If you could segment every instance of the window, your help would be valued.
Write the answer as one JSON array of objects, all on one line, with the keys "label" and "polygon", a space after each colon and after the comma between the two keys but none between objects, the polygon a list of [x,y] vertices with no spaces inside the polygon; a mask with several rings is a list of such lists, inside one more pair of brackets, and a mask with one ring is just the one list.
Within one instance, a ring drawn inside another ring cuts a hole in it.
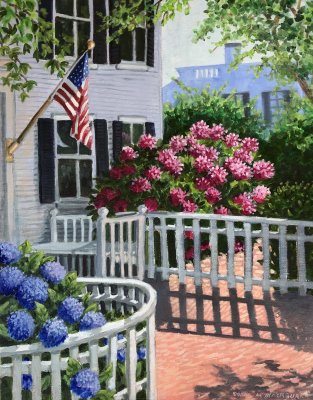
[{"label": "window", "polygon": [[94,175],[93,167],[94,163],[94,158],[91,150],[70,136],[71,124],[70,120],[55,120],[54,128],[55,130],[55,165],[56,197],[59,199],[69,198],[74,199],[88,198],[92,187],[92,178]]},{"label": "window", "polygon": [[[76,58],[86,50],[86,44],[88,39],[92,37],[91,32],[91,22],[89,4],[89,0],[55,0],[55,15],[54,19],[55,25],[55,37],[59,40],[65,55]],[[60,51],[59,47],[54,48],[57,55]]]},{"label": "window", "polygon": [[128,31],[123,34],[120,40],[121,52],[121,60],[129,62],[141,62],[146,63],[146,31],[145,27],[137,27],[134,31],[130,32]]},{"label": "window", "polygon": [[227,98],[230,96],[233,98],[236,103],[242,105],[244,108],[244,116],[247,117],[250,115],[250,109],[248,105],[250,98],[249,92],[240,92],[242,93],[223,94],[222,96],[223,98]]},{"label": "window", "polygon": [[263,108],[263,112],[265,121],[269,124],[272,124],[278,119],[280,112],[284,107],[284,103],[290,101],[290,92],[287,90],[280,90],[282,91],[268,92],[262,92]]},{"label": "window", "polygon": [[145,119],[143,118],[129,117],[121,117],[120,120],[122,123],[122,142],[123,146],[126,146],[132,144],[136,144],[138,141],[140,137],[145,131]]}]

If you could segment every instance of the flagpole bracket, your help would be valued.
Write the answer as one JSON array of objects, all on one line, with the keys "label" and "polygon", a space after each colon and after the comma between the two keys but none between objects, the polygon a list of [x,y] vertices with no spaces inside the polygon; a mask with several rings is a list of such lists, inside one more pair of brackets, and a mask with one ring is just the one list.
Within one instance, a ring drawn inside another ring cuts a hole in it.
[{"label": "flagpole bracket", "polygon": [[6,162],[11,163],[15,162],[14,161],[14,155],[13,155],[16,149],[18,148],[19,144],[19,143],[10,138],[7,138],[6,141]]}]

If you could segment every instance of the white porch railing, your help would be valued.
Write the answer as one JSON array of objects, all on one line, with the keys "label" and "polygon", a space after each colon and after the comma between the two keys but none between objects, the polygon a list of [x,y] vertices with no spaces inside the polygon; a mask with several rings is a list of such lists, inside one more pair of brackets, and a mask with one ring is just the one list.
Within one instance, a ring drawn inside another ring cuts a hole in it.
[{"label": "white porch railing", "polygon": [[[195,285],[201,285],[204,278],[210,279],[212,287],[217,287],[219,281],[226,281],[229,288],[234,288],[237,282],[243,283],[246,291],[251,291],[253,285],[261,286],[265,291],[272,287],[278,287],[283,294],[290,288],[297,288],[301,295],[305,295],[308,289],[313,289],[313,281],[308,279],[308,274],[313,277],[313,264],[309,265],[307,261],[313,253],[313,221],[295,221],[283,219],[254,217],[226,216],[211,214],[200,214],[161,212],[147,213],[147,234],[148,250],[146,260],[146,266],[148,278],[155,278],[157,272],[161,273],[162,279],[167,280],[172,273],[178,275],[180,283],[185,283],[185,277],[190,276],[194,278]],[[244,273],[241,277],[235,273],[234,261],[235,257],[235,239],[241,239],[244,243]],[[210,247],[210,271],[203,271],[200,258],[201,237],[205,234],[209,235]],[[185,251],[184,243],[185,239],[184,233],[188,231],[193,232],[194,236],[193,240],[194,252],[193,269],[186,268]],[[262,277],[253,276],[253,248],[256,241],[262,246],[263,259],[262,264]],[[222,251],[227,254],[227,272],[222,275],[219,270],[219,255]],[[226,238],[226,250],[221,248],[221,237]],[[171,265],[169,252],[174,252],[175,262]],[[172,248],[169,247],[169,235],[175,238]],[[273,277],[271,270],[273,266],[277,268],[277,276]]]},{"label": "white porch railing", "polygon": [[[101,304],[102,309],[109,311],[116,309],[123,313],[127,312],[133,314],[123,319],[108,323],[102,327],[88,331],[70,335],[64,343],[50,351],[40,344],[20,345],[0,348],[0,398],[3,385],[8,384],[5,380],[12,380],[12,396],[6,395],[5,400],[22,400],[22,374],[32,374],[32,380],[31,399],[36,400],[42,400],[42,378],[48,375],[52,381],[49,387],[52,400],[78,399],[62,386],[62,371],[67,369],[68,354],[82,364],[99,373],[111,363],[113,367],[113,372],[109,384],[109,388],[117,391],[115,399],[124,399],[135,400],[138,392],[142,390],[146,391],[146,398],[150,400],[156,399],[155,369],[155,318],[156,292],[147,284],[138,280],[111,278],[81,278],[77,280],[85,283],[89,292],[93,293],[93,300]],[[126,346],[126,373],[125,388],[117,388],[117,350]],[[136,376],[137,356],[137,343],[146,341],[146,376],[138,380]],[[125,339],[118,340],[117,333],[125,333]],[[103,338],[108,338],[108,344],[104,343]],[[28,361],[22,360],[27,357]]]}]

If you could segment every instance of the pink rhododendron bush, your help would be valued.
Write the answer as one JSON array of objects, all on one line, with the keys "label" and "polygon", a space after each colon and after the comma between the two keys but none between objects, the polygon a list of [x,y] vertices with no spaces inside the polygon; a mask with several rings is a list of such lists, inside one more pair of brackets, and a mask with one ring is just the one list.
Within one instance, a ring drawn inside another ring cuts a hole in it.
[{"label": "pink rhododendron bush", "polygon": [[[118,162],[114,163],[107,177],[98,179],[96,189],[91,198],[89,209],[96,219],[98,208],[107,207],[112,215],[118,212],[137,210],[138,205],[145,204],[149,212],[162,210],[192,213],[196,212],[229,215],[254,215],[257,211],[258,205],[266,201],[271,192],[265,183],[274,176],[274,167],[271,162],[263,160],[258,153],[259,145],[257,139],[253,138],[240,139],[236,133],[227,132],[221,125],[208,126],[203,120],[193,124],[187,135],[179,135],[172,137],[169,144],[165,145],[159,140],[147,134],[141,136],[137,145],[128,146],[123,148],[120,154]],[[193,259],[192,248],[187,248],[186,259]],[[202,243],[203,251],[209,248],[208,243]],[[238,252],[241,247],[237,244]],[[192,236],[185,239],[191,240]]]}]

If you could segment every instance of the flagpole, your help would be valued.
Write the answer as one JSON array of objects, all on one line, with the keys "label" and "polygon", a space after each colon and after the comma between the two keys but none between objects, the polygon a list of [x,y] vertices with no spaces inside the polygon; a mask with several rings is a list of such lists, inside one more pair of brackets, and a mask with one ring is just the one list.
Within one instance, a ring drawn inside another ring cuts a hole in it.
[{"label": "flagpole", "polygon": [[74,67],[77,63],[88,51],[94,49],[95,45],[94,41],[88,39],[87,44],[87,49],[82,55],[78,57],[67,72],[66,74],[39,109],[31,119],[27,125],[21,133],[16,140],[8,139],[6,141],[6,162],[13,162],[14,160],[13,154],[17,149],[27,134],[29,130],[33,127],[39,118],[46,110],[53,101],[53,97],[56,92],[59,88],[63,82],[69,75],[72,71]]}]

